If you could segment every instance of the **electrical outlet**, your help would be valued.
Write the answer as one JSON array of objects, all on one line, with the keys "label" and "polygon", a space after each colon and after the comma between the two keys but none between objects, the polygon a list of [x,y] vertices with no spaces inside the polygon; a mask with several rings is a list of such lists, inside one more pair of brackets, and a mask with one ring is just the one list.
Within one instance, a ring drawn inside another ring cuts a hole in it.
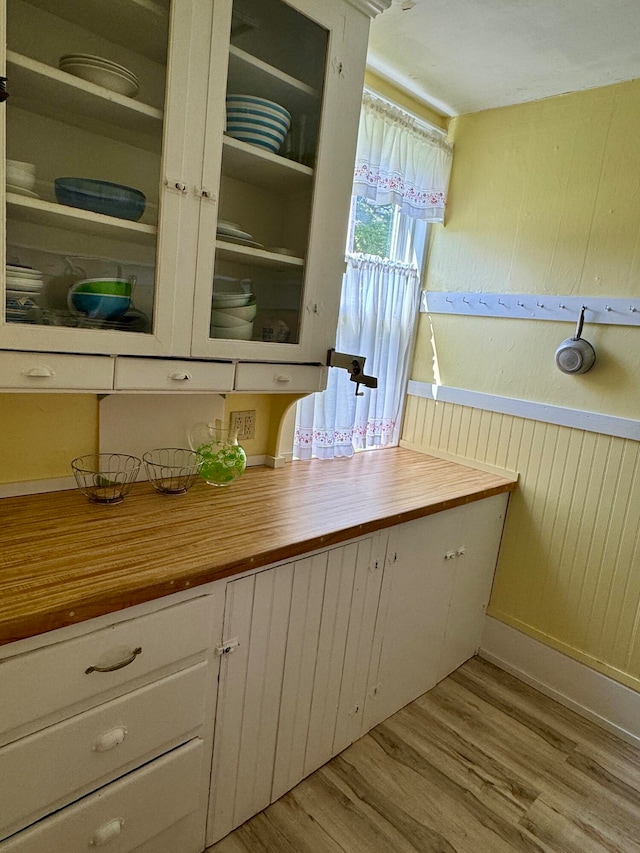
[{"label": "electrical outlet", "polygon": [[230,412],[230,430],[236,430],[238,440],[249,440],[255,438],[255,418],[256,414],[255,410],[245,410],[247,411]]}]

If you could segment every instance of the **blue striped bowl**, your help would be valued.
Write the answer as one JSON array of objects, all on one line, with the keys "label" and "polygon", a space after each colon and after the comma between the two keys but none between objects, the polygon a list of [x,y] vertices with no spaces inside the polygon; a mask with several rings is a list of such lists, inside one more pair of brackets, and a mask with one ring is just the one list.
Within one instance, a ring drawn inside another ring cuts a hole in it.
[{"label": "blue striped bowl", "polygon": [[265,99],[246,95],[228,95],[227,100],[227,134],[245,142],[263,147],[272,152],[276,153],[281,147],[289,128],[291,119],[289,112],[283,107]]}]

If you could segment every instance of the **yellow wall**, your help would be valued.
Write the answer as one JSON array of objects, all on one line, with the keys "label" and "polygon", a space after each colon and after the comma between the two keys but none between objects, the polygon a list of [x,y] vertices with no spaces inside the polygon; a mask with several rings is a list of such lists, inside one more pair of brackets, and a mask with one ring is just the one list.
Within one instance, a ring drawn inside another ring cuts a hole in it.
[{"label": "yellow wall", "polygon": [[424,104],[418,101],[412,96],[368,69],[365,75],[365,86],[402,108],[418,116],[436,127],[446,130],[449,120]]},{"label": "yellow wall", "polygon": [[[640,274],[640,80],[614,86],[460,117],[453,123],[454,161],[446,225],[435,226],[427,279],[427,289],[446,290],[637,297]],[[493,616],[640,690],[640,640],[637,621],[640,610],[640,443],[417,398],[409,398],[402,438],[412,445],[520,471],[520,486],[512,502],[490,608]],[[411,378],[509,397],[639,419],[640,329],[586,324],[584,336],[595,345],[599,358],[591,373],[571,377],[556,371],[553,356],[556,345],[574,331],[568,324],[422,314]]]},{"label": "yellow wall", "polygon": [[[90,394],[0,394],[0,484],[4,484],[51,479],[71,476],[70,461],[77,456],[97,452],[99,435],[99,413],[97,396]],[[241,442],[248,456],[277,455],[279,437],[278,430],[283,414],[298,397],[294,395],[227,395],[225,401],[226,418],[233,411],[256,410],[256,438]]]},{"label": "yellow wall", "polygon": [[0,394],[0,483],[11,483],[71,476],[70,462],[75,457],[96,451],[98,442],[98,405],[96,395],[58,394]]}]

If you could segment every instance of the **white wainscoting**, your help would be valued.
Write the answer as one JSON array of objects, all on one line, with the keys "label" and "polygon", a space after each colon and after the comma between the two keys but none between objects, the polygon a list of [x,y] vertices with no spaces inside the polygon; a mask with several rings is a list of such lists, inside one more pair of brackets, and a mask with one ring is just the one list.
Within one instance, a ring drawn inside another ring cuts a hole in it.
[{"label": "white wainscoting", "polygon": [[462,405],[470,407],[583,430],[640,441],[640,420],[556,406],[515,398],[506,397],[464,389],[411,380],[408,384],[407,393],[413,396]]},{"label": "white wainscoting", "polygon": [[594,722],[635,746],[640,746],[640,694],[608,677],[491,617],[487,617],[482,644],[479,652],[480,656],[584,717]]}]

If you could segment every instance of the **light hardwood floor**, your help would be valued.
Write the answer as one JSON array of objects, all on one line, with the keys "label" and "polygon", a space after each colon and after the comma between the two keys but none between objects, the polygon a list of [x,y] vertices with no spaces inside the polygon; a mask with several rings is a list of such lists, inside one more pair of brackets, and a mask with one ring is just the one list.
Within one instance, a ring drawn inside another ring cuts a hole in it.
[{"label": "light hardwood floor", "polygon": [[550,853],[640,852],[640,751],[613,736],[488,663],[476,657],[424,695],[394,715],[298,785],[295,789],[212,847],[206,853],[446,853],[507,853],[511,851],[546,851]]}]

